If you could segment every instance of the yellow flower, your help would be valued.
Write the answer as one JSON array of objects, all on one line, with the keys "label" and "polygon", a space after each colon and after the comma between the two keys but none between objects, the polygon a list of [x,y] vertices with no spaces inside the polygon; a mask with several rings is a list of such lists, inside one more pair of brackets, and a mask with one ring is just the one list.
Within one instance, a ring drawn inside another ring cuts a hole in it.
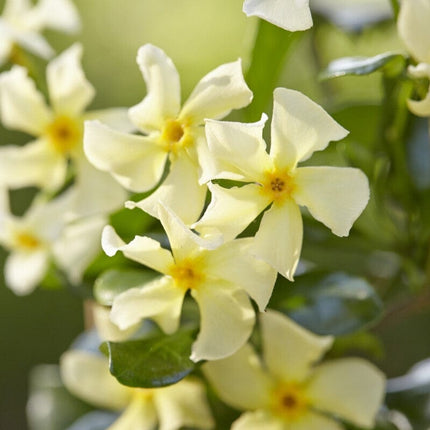
[{"label": "yellow flower", "polygon": [[347,131],[337,123],[319,106],[297,91],[278,88],[274,94],[274,107],[272,123],[272,138],[270,153],[266,153],[266,146],[262,136],[265,118],[257,123],[247,124],[207,120],[206,133],[211,156],[203,165],[202,182],[218,179],[227,179],[244,182],[243,186],[226,189],[214,184],[208,184],[213,198],[203,217],[193,226],[204,235],[211,235],[220,231],[226,240],[230,240],[244,230],[266,207],[271,206],[264,214],[252,248],[252,253],[269,264],[285,277],[292,280],[300,256],[303,232],[302,219],[299,206],[306,206],[313,217],[325,224],[338,236],[346,236],[355,220],[365,207],[369,198],[369,188],[367,178],[359,169],[331,167],[297,167],[298,163],[307,159],[316,151],[324,149],[331,140],[339,140],[346,136]]},{"label": "yellow flower", "polygon": [[261,315],[261,323],[263,350],[263,363],[248,343],[231,357],[203,364],[204,373],[222,400],[236,409],[247,411],[232,426],[232,430],[255,430],[259,429],[276,430],[339,430],[343,428],[334,417],[340,417],[362,428],[373,428],[375,416],[383,400],[385,385],[385,379],[381,372],[363,359],[353,358],[338,359],[316,364],[332,344],[333,338],[317,336],[309,332],[278,312],[268,311]]},{"label": "yellow flower", "polygon": [[206,143],[202,126],[205,118],[222,118],[232,110],[246,106],[252,100],[252,94],[243,79],[240,60],[220,66],[203,77],[181,108],[179,75],[171,59],[160,49],[147,43],[138,50],[137,60],[147,86],[147,94],[143,101],[129,110],[130,120],[145,136],[116,132],[97,121],[85,123],[84,144],[85,152],[89,160],[99,169],[109,172],[127,189],[137,192],[148,191],[155,187],[162,177],[167,160],[171,160],[169,174],[156,191],[149,197],[138,203],[130,202],[128,207],[139,207],[152,215],[157,217],[157,204],[162,202],[171,208],[188,224],[195,221],[203,209],[206,193],[206,186],[198,183],[201,160],[207,157]]}]

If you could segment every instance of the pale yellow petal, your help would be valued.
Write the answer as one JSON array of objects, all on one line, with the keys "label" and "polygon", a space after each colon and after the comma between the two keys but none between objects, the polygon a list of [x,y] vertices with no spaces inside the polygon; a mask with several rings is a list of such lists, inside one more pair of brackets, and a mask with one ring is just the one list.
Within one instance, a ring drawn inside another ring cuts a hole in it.
[{"label": "pale yellow petal", "polygon": [[291,430],[344,430],[344,426],[334,419],[323,415],[313,411],[309,409],[298,419],[291,424]]},{"label": "pale yellow petal", "polygon": [[234,187],[226,189],[215,184],[208,183],[208,187],[211,193],[212,198],[208,207],[199,221],[192,225],[194,229],[204,236],[209,236],[217,232],[222,234],[224,241],[232,240],[246,228],[270,202],[263,193],[260,192],[260,186],[256,184],[250,184],[239,187]]},{"label": "pale yellow petal", "polygon": [[399,34],[407,48],[414,58],[420,62],[430,63],[430,29],[428,25],[430,18],[430,3],[426,0],[402,0],[397,23]]},{"label": "pale yellow petal", "polygon": [[106,226],[103,231],[102,236],[102,247],[108,256],[112,256],[116,254],[117,251],[121,251],[128,258],[162,273],[167,273],[168,269],[174,262],[170,251],[161,247],[160,243],[148,237],[136,236],[130,243],[126,244],[124,243],[111,226]]},{"label": "pale yellow petal", "polygon": [[84,140],[84,150],[87,157],[92,164],[100,170],[110,172],[126,189],[137,192],[142,192],[147,191],[154,187],[160,180],[164,170],[164,166],[167,158],[167,154],[157,143],[156,139],[147,137],[120,132],[110,128],[97,121],[88,121],[85,123]]},{"label": "pale yellow petal", "polygon": [[188,378],[168,387],[162,388],[154,391],[154,402],[159,418],[159,430],[176,430],[185,427],[190,427],[198,429],[212,429],[214,426],[214,421],[208,404],[204,385],[196,379]]},{"label": "pale yellow petal", "polygon": [[263,260],[274,268],[283,276],[292,281],[300,257],[303,235],[303,228],[302,217],[298,206],[293,200],[289,199],[279,206],[275,204],[263,215],[258,232],[256,233],[251,252],[258,258]]},{"label": "pale yellow petal", "polygon": [[191,360],[196,362],[202,360],[214,360],[226,357],[232,354],[245,344],[251,334],[255,320],[255,314],[247,294],[243,290],[231,287],[231,285],[215,280],[208,280],[204,285],[200,285],[198,289],[190,291],[192,295],[198,303],[201,317],[200,331],[197,338],[192,347]]},{"label": "pale yellow petal", "polygon": [[271,144],[270,155],[279,167],[295,167],[298,162],[308,159],[314,151],[319,151],[325,149],[330,141],[336,141],[345,137],[349,133],[341,126],[320,106],[300,92],[283,88],[277,88],[274,92],[274,106],[271,130]]},{"label": "pale yellow petal", "polygon": [[119,295],[114,299],[111,312],[111,320],[115,324],[122,330],[129,328],[145,318],[150,318],[156,322],[162,329],[165,333],[170,334],[177,330],[185,291],[177,287],[174,282],[170,277],[164,276],[153,281],[141,287],[130,289]]},{"label": "pale yellow petal", "polygon": [[204,207],[207,187],[198,183],[198,170],[195,164],[184,154],[182,156],[173,161],[170,166],[170,170],[166,178],[158,188],[148,197],[133,205],[132,203],[127,207],[138,207],[153,216],[158,218],[158,208],[160,203],[168,207],[179,216],[179,217],[185,224],[189,225],[198,219]]},{"label": "pale yellow petal", "polygon": [[109,127],[122,132],[127,133],[131,133],[136,131],[136,127],[132,123],[129,117],[127,108],[119,107],[114,108],[110,108],[106,109],[94,110],[87,112],[83,113],[83,119],[90,121],[98,120]]},{"label": "pale yellow petal", "polygon": [[137,62],[142,73],[147,87],[147,94],[143,101],[130,109],[129,114],[133,123],[144,132],[149,132],[163,129],[165,119],[176,118],[179,113],[180,105],[180,82],[178,73],[171,59],[159,48],[150,44],[146,44],[139,49],[137,56]]},{"label": "pale yellow petal", "polygon": [[287,430],[296,430],[295,427],[288,428],[284,422],[281,419],[274,416],[263,410],[258,410],[253,412],[247,412],[241,415],[232,425],[231,430]]},{"label": "pale yellow petal", "polygon": [[0,184],[13,188],[18,188],[30,186],[37,186],[49,190],[58,190],[64,183],[67,170],[67,160],[60,154],[52,150],[46,140],[41,139],[29,143],[23,146],[4,146],[0,147]]},{"label": "pale yellow petal", "polygon": [[131,389],[122,385],[110,374],[108,361],[105,357],[78,350],[70,350],[63,354],[60,360],[60,367],[62,380],[67,389],[77,397],[97,407],[119,410],[126,407],[131,397]]},{"label": "pale yellow petal", "polygon": [[121,415],[107,430],[155,430],[158,419],[152,400],[136,393],[136,396]]},{"label": "pale yellow petal", "polygon": [[184,119],[188,119],[195,125],[203,123],[205,118],[217,119],[225,117],[231,110],[241,108],[248,105],[251,101],[253,96],[244,79],[241,64],[241,59],[234,62],[221,65],[204,76],[196,86],[181,110],[180,117]]},{"label": "pale yellow petal", "polygon": [[250,252],[250,248],[253,242],[253,238],[245,238],[235,240],[227,243],[207,254],[206,261],[205,276],[217,279],[222,279],[227,281],[234,285],[244,289],[257,303],[260,311],[264,311],[271,296],[276,279],[277,273],[274,269],[264,262],[255,258]]},{"label": "pale yellow petal", "polygon": [[7,257],[4,269],[5,283],[16,295],[25,295],[31,293],[43,279],[49,266],[49,257],[47,251],[44,249],[38,249],[31,252],[20,252],[22,251],[13,252]]},{"label": "pale yellow petal", "polygon": [[314,407],[320,410],[332,413],[355,424],[360,427],[373,428],[376,414],[383,401],[385,390],[385,376],[374,366],[365,360],[357,358],[346,358],[326,362],[316,367],[310,379],[306,393]]},{"label": "pale yellow petal", "polygon": [[253,410],[268,407],[271,401],[271,396],[272,386],[274,382],[263,368],[258,356],[249,344],[246,344],[235,353],[227,358],[206,362],[202,367],[203,372],[206,377],[222,401],[235,408],[241,410]]},{"label": "pale yellow petal", "polygon": [[2,74],[0,78],[0,106],[3,125],[9,128],[25,132],[31,135],[38,136],[43,134],[52,117],[52,113],[46,104],[42,95],[36,88],[35,84],[29,77],[25,68],[18,66],[14,66],[11,70]]},{"label": "pale yellow petal", "polygon": [[263,172],[271,167],[271,162],[266,150],[266,146],[262,136],[264,125],[267,117],[263,116],[259,122],[247,124],[239,123],[208,120],[206,122],[205,129],[209,151],[212,156],[212,158],[203,163],[202,168],[201,182],[207,182],[213,179],[228,179],[252,182],[259,182]]},{"label": "pale yellow petal", "polygon": [[302,31],[308,29],[313,25],[311,13],[309,5],[309,0],[245,0],[243,7],[244,13],[248,16],[257,16],[277,26],[289,31]]},{"label": "pale yellow petal", "polygon": [[95,90],[91,84],[86,78],[81,65],[82,51],[82,45],[76,43],[69,48],[49,63],[47,67],[47,82],[51,103],[55,112],[69,115],[73,117],[81,114],[92,100],[95,94]]},{"label": "pale yellow petal", "polygon": [[367,178],[361,170],[354,168],[326,167],[303,167],[296,170],[295,178],[296,188],[293,195],[296,202],[300,205],[306,206],[313,217],[330,228],[333,233],[339,236],[347,236],[354,222],[362,212],[366,206],[370,195],[370,191]]},{"label": "pale yellow petal", "polygon": [[303,382],[309,375],[311,371],[311,366],[316,362],[321,359],[324,354],[332,345],[333,338],[329,336],[320,336],[313,334],[282,314],[271,309],[260,315],[262,333],[264,360],[270,372],[276,377],[285,382]]}]

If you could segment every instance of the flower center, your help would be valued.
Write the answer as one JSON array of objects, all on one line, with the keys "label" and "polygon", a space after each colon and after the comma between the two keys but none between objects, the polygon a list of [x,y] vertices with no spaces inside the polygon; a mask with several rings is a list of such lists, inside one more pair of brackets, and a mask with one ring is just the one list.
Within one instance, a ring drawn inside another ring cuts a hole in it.
[{"label": "flower center", "polygon": [[294,179],[292,175],[285,171],[274,170],[265,172],[265,178],[262,184],[262,192],[266,195],[270,196],[270,199],[275,203],[282,203],[285,199],[290,197],[294,191],[295,187]]},{"label": "flower center", "polygon": [[303,389],[304,388],[297,384],[287,384],[279,387],[274,391],[273,398],[273,409],[276,414],[289,422],[298,419],[305,411],[308,407],[308,403]]},{"label": "flower center", "polygon": [[166,121],[160,137],[161,143],[164,148],[165,148],[166,152],[175,153],[180,149],[186,147],[192,143],[192,138],[190,134],[187,130],[187,124],[186,124],[175,119],[168,119]]},{"label": "flower center", "polygon": [[79,122],[66,116],[58,116],[47,128],[47,134],[50,141],[56,151],[64,155],[67,155],[80,145],[82,138],[82,128]]},{"label": "flower center", "polygon": [[194,289],[198,287],[200,283],[204,280],[204,276],[200,268],[200,263],[197,261],[188,259],[183,261],[172,266],[169,272],[170,276],[172,276],[177,286],[186,290],[190,289]]},{"label": "flower center", "polygon": [[41,241],[35,236],[30,233],[24,232],[20,232],[15,235],[15,242],[17,247],[24,250],[29,251],[35,250],[37,248],[41,245]]}]

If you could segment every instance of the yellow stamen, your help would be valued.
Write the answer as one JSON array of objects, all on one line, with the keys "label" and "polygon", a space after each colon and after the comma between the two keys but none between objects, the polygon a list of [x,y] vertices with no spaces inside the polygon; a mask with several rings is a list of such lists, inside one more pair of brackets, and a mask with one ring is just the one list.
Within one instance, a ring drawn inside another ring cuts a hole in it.
[{"label": "yellow stamen", "polygon": [[298,384],[292,383],[290,384],[284,384],[278,387],[273,393],[273,412],[288,422],[298,419],[305,412],[309,405],[308,401],[305,395],[303,387]]},{"label": "yellow stamen", "polygon": [[33,250],[40,246],[41,244],[40,240],[36,237],[30,233],[24,232],[16,233],[15,240],[17,247],[26,250]]},{"label": "yellow stamen", "polygon": [[265,172],[265,179],[262,185],[262,191],[265,195],[269,195],[272,202],[279,204],[284,202],[286,198],[290,198],[295,189],[295,185],[293,176],[289,172],[275,169],[275,170]]},{"label": "yellow stamen", "polygon": [[55,150],[64,155],[67,155],[79,146],[82,140],[82,127],[80,122],[63,115],[56,118],[47,128],[47,134],[49,139]]},{"label": "yellow stamen", "polygon": [[179,121],[175,119],[168,119],[165,123],[164,127],[161,134],[160,140],[163,147],[165,148],[166,152],[175,153],[180,149],[192,144],[193,140],[191,135],[189,132],[187,123],[183,121]]},{"label": "yellow stamen", "polygon": [[201,269],[202,261],[195,259],[186,259],[179,263],[174,264],[169,271],[169,275],[172,276],[177,286],[186,290],[191,289],[196,289],[204,281],[205,277]]}]

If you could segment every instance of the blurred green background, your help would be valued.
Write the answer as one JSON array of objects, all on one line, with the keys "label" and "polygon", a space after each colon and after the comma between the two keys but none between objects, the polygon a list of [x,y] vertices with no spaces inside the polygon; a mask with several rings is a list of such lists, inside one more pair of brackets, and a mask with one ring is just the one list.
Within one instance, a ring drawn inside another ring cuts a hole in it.
[{"label": "blurred green background", "polygon": [[[145,94],[145,86],[135,62],[137,49],[144,43],[152,43],[161,47],[171,56],[181,75],[183,94],[185,98],[201,76],[222,63],[242,57],[245,70],[248,64],[257,24],[256,19],[247,19],[241,11],[244,0],[75,0],[82,18],[83,30],[76,38],[49,31],[45,33],[58,53],[78,39],[84,46],[84,68],[89,79],[96,88],[97,94],[91,108],[103,108],[115,106],[130,106],[139,102]],[[29,371],[36,363],[57,363],[60,355],[83,329],[83,313],[81,300],[66,291],[37,291],[26,297],[17,297],[0,281],[1,348],[0,385],[0,430],[17,430],[26,429],[25,409]],[[402,50],[394,25],[385,24],[379,29],[366,29],[358,34],[347,34],[327,23],[322,23],[316,31],[307,31],[295,46],[293,55],[281,74],[279,84],[302,91],[330,109],[340,109],[352,100],[374,105],[380,102],[382,94],[378,75],[345,78],[323,85],[317,80],[318,72],[332,59],[346,55],[372,55],[392,49]],[[397,324],[395,317],[378,331],[387,351],[380,364],[390,377],[402,374],[415,362],[430,356],[430,339],[428,335],[430,313],[423,310]],[[0,126],[0,144],[25,143],[29,137],[6,130]],[[22,212],[28,195],[22,192],[14,203],[17,213]],[[5,253],[1,251],[0,259],[3,266]],[[363,118],[358,116],[354,118],[358,125]],[[319,53],[317,61],[314,56],[315,50]],[[5,1],[0,0],[0,10]]]}]

